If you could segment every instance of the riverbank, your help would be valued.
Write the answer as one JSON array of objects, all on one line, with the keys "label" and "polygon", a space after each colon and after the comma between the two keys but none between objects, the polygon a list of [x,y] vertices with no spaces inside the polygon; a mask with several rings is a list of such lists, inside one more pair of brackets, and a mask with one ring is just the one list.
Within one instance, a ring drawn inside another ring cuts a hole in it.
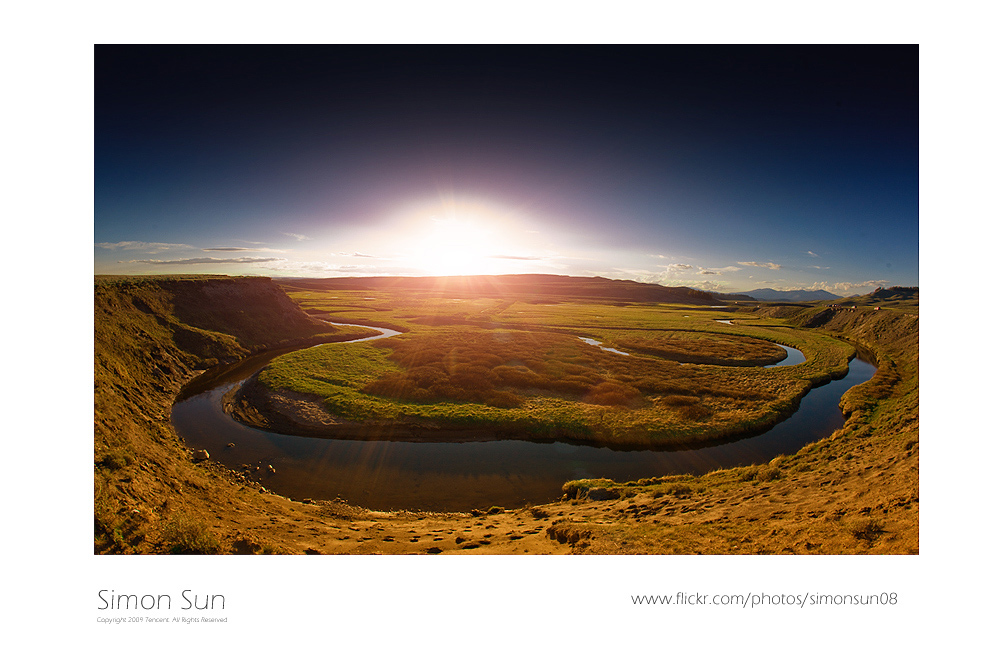
[{"label": "riverbank", "polygon": [[[271,325],[276,313],[285,313],[284,340],[309,337],[315,323],[264,278],[245,282],[219,278],[227,284],[210,289],[229,295],[229,307],[202,296],[206,291],[159,280],[95,282],[95,551],[99,553],[698,553],[916,553],[918,549],[918,499],[917,317],[889,310],[837,313],[816,326],[874,351],[880,368],[873,380],[849,392],[842,403],[851,415],[843,429],[795,454],[764,465],[730,469],[697,477],[683,476],[622,482],[580,481],[568,487],[566,500],[525,508],[483,508],[476,513],[376,512],[334,501],[298,502],[268,492],[264,486],[209,461],[197,463],[170,427],[168,410],[183,384],[220,358],[246,356],[246,351],[281,344]],[[204,317],[228,308],[245,311],[254,333],[216,332],[177,317]],[[794,308],[784,314],[792,326],[808,326],[809,307]],[[207,351],[192,350],[191,341],[216,341]],[[252,306],[266,296],[274,305],[255,311]],[[180,293],[186,300],[183,313],[172,305]]]}]

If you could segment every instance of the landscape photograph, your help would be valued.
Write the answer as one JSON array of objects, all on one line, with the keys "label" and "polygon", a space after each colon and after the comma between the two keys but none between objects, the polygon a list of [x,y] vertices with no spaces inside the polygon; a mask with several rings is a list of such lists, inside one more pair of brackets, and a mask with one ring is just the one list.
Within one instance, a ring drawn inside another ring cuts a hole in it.
[{"label": "landscape photograph", "polygon": [[94,46],[94,341],[93,546],[94,555],[500,555],[507,556],[782,555],[919,555],[919,48],[915,45],[217,45],[99,45]]}]

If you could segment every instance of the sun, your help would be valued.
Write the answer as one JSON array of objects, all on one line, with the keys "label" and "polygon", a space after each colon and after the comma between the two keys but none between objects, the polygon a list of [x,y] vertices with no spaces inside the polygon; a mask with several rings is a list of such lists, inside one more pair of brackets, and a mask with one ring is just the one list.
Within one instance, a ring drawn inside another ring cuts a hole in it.
[{"label": "sun", "polygon": [[380,254],[390,257],[403,275],[447,276],[452,275],[490,275],[538,272],[548,266],[551,242],[539,229],[544,226],[528,211],[482,199],[443,196],[437,199],[414,200],[393,211],[378,228]]},{"label": "sun", "polygon": [[489,272],[494,262],[498,240],[495,232],[481,225],[469,221],[452,218],[432,218],[427,228],[426,234],[416,239],[411,252],[417,268],[429,275],[466,275]]}]

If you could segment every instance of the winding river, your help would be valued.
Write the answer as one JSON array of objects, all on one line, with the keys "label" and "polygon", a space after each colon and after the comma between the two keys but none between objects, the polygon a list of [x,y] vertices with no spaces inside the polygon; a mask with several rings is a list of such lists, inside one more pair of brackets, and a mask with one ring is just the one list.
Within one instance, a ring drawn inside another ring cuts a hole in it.
[{"label": "winding river", "polygon": [[[858,357],[851,361],[846,377],[812,389],[802,400],[798,412],[765,433],[720,445],[680,451],[620,451],[603,447],[557,442],[542,443],[516,440],[466,443],[425,443],[337,440],[277,434],[250,428],[230,418],[221,407],[224,394],[288,349],[259,355],[235,365],[203,374],[183,390],[172,410],[172,425],[188,447],[207,450],[212,458],[236,470],[246,463],[265,471],[270,464],[277,473],[262,472],[258,478],[268,489],[295,499],[340,499],[374,509],[415,509],[435,511],[462,511],[493,506],[514,507],[557,500],[565,480],[587,478],[636,479],[683,473],[701,474],[719,468],[765,462],[780,454],[791,454],[806,444],[829,435],[845,423],[838,402],[846,390],[873,377],[876,368]],[[805,357],[796,349],[783,346],[789,356],[774,366],[801,363]],[[379,338],[397,334],[381,328]]]}]

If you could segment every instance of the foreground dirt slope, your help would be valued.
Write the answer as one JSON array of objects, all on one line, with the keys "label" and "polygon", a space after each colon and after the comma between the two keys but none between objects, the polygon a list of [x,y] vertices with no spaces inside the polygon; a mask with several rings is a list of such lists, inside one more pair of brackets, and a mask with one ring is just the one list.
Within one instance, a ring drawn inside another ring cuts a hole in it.
[{"label": "foreground dirt slope", "polygon": [[566,499],[543,506],[459,514],[374,512],[337,502],[300,503],[276,495],[210,462],[196,463],[169,426],[170,405],[183,384],[211,364],[331,332],[329,326],[307,317],[268,279],[191,278],[185,279],[96,279],[95,284],[95,552],[108,553],[916,553],[918,548],[918,435],[917,316],[885,309],[848,311],[783,306],[780,315],[801,326],[817,326],[862,344],[878,359],[880,370],[873,381],[851,391],[843,403],[851,415],[844,429],[790,457],[781,457],[767,465],[721,471],[700,477],[659,478],[622,484],[584,480],[566,485]]}]

